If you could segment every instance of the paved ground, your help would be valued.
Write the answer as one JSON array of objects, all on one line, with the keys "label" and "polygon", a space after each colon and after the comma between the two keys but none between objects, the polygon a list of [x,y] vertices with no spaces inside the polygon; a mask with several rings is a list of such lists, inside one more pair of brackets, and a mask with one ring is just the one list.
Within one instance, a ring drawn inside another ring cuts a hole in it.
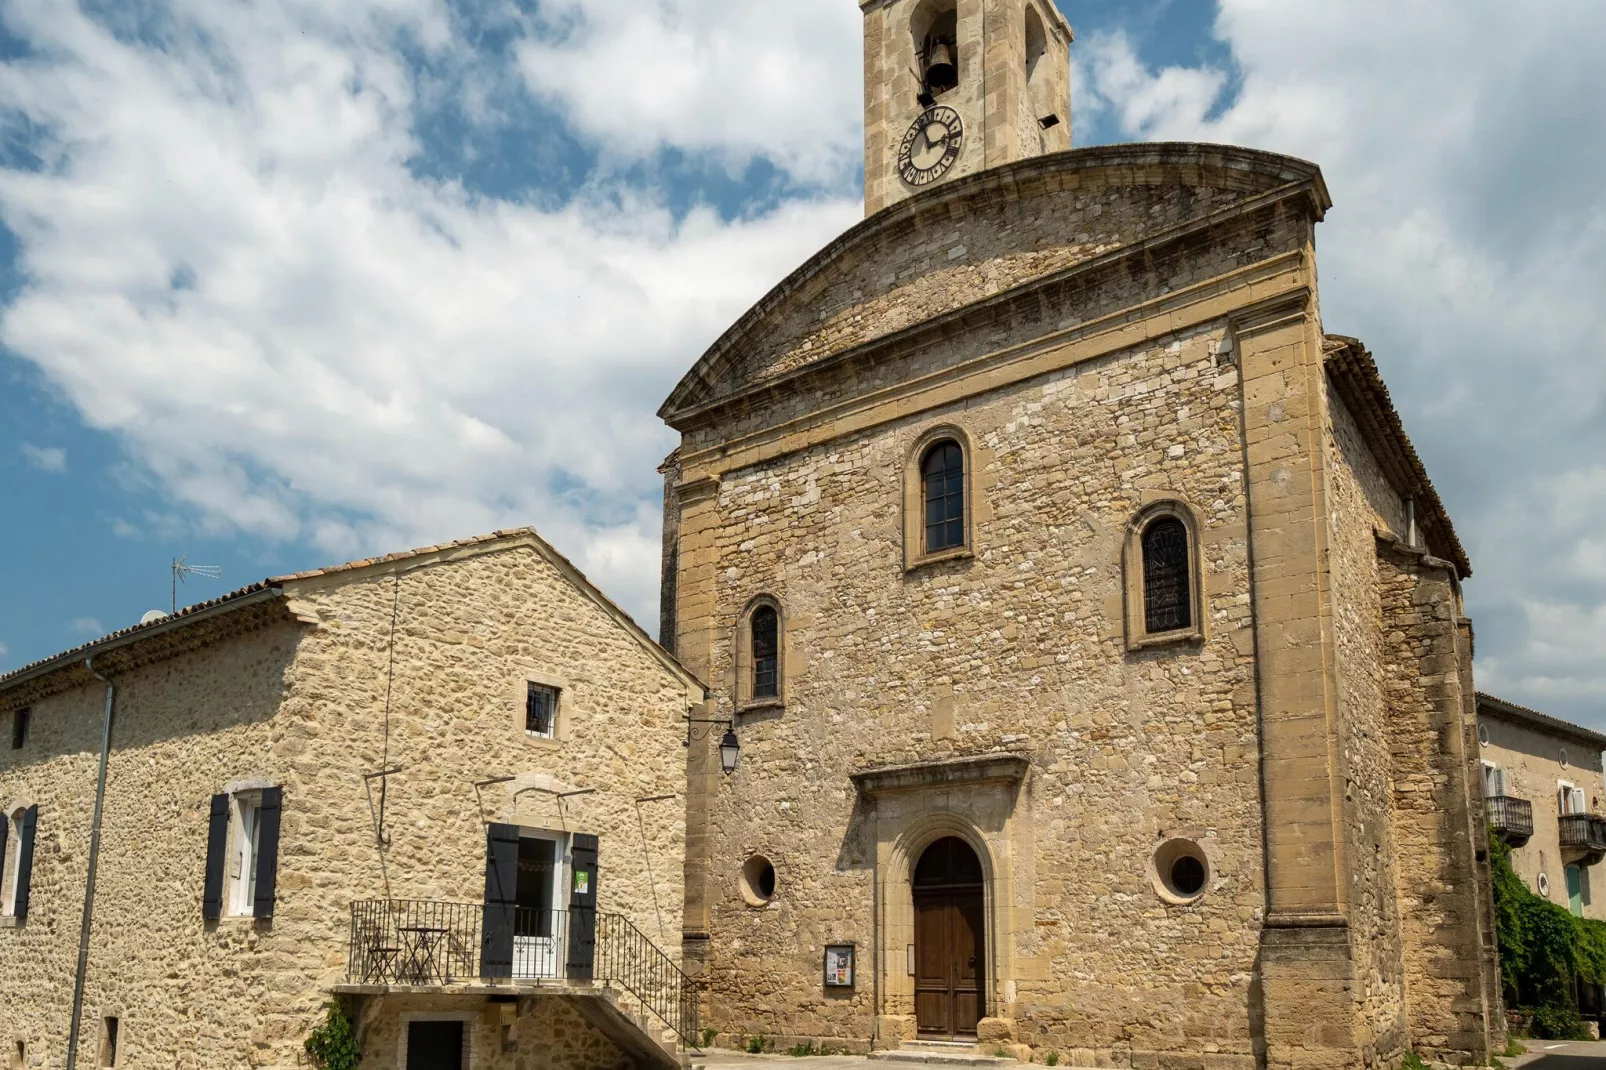
[{"label": "paved ground", "polygon": [[1527,1055],[1502,1060],[1508,1068],[1527,1070],[1606,1070],[1606,1042],[1563,1042],[1530,1040],[1523,1042],[1528,1049]]},{"label": "paved ground", "polygon": [[[701,1057],[694,1057],[693,1062],[710,1070],[870,1070],[874,1068],[891,1068],[899,1064],[872,1063],[862,1056],[834,1056],[798,1058],[779,1053],[754,1056],[723,1050],[714,1050]],[[1511,1070],[1606,1070],[1606,1042],[1558,1042],[1531,1040],[1525,1042],[1529,1050],[1526,1055],[1501,1060]]]}]

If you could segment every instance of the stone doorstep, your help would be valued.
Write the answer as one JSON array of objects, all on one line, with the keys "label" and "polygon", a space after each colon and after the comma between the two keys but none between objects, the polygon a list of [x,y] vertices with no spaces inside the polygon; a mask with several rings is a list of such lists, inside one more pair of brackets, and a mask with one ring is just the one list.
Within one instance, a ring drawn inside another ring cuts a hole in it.
[{"label": "stone doorstep", "polygon": [[929,1064],[950,1067],[998,1067],[1019,1065],[1015,1058],[1001,1058],[977,1054],[975,1044],[957,1043],[950,1047],[942,1042],[907,1042],[901,1048],[872,1051],[868,1056],[869,1060]]}]

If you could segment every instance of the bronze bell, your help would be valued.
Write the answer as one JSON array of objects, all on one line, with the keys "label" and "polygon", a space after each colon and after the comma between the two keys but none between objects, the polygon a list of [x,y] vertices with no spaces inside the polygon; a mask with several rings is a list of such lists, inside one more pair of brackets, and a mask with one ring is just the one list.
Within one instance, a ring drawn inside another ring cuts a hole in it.
[{"label": "bronze bell", "polygon": [[927,51],[927,61],[924,75],[927,88],[931,93],[940,93],[955,87],[958,81],[958,67],[954,44],[950,41],[939,39],[930,42]]}]

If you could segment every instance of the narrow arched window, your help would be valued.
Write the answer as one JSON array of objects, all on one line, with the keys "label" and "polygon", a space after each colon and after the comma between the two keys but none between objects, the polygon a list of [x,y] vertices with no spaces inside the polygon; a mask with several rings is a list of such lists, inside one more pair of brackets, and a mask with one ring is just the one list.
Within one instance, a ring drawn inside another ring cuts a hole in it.
[{"label": "narrow arched window", "polygon": [[773,606],[763,605],[753,612],[750,619],[752,662],[752,697],[756,699],[779,697],[779,623],[777,611]]},{"label": "narrow arched window", "polygon": [[1144,529],[1142,537],[1143,583],[1145,630],[1151,634],[1191,628],[1193,624],[1190,586],[1188,532],[1186,525],[1177,517],[1165,516],[1156,519]]},{"label": "narrow arched window", "polygon": [[925,517],[925,549],[927,553],[963,546],[965,542],[965,497],[964,452],[953,440],[944,440],[933,445],[924,455],[921,466]]}]

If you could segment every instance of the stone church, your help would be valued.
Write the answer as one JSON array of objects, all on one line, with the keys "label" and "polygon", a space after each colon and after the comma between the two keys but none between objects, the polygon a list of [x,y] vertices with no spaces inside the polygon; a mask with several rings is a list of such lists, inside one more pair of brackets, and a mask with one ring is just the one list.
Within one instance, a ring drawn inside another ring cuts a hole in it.
[{"label": "stone church", "polygon": [[[1197,143],[1070,148],[1069,26],[1048,0],[865,0],[865,219],[800,266],[720,337],[677,386],[659,413],[682,437],[667,464],[662,639],[712,693],[701,715],[717,727],[690,749],[683,958],[708,984],[703,1017],[724,1044],[813,1042],[848,1050],[972,1048],[1076,1065],[1197,1068],[1396,1066],[1405,1054],[1480,1065],[1503,1039],[1478,772],[1466,555],[1363,343],[1326,332],[1319,313],[1315,236],[1330,196],[1316,165],[1267,152]],[[727,720],[742,758],[728,774],[715,756]]]}]

